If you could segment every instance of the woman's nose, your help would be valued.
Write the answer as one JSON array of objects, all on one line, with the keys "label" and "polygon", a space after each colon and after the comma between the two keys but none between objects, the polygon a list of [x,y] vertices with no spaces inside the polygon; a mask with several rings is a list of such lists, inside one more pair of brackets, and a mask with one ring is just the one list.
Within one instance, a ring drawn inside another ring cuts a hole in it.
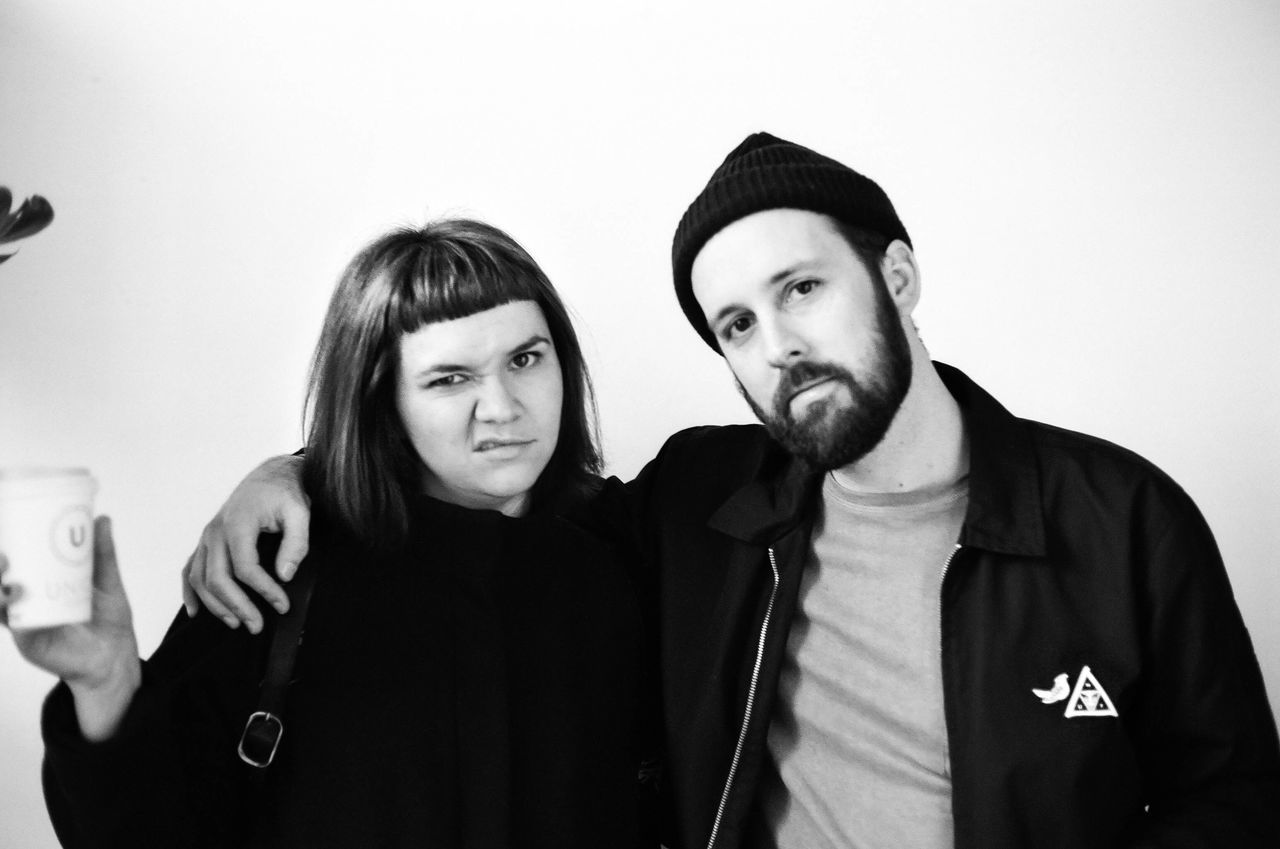
[{"label": "woman's nose", "polygon": [[521,408],[519,401],[504,377],[496,377],[483,383],[476,407],[476,418],[481,421],[504,422],[513,420],[519,416]]}]

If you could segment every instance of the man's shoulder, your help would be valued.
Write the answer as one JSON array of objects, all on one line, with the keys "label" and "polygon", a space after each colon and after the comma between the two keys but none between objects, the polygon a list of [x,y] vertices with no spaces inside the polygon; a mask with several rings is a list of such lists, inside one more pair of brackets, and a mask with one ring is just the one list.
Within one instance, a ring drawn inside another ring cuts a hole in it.
[{"label": "man's shoulder", "polygon": [[660,458],[666,455],[691,455],[704,456],[708,454],[737,453],[744,451],[764,452],[772,443],[764,427],[758,424],[738,424],[736,425],[700,426],[687,428],[677,432],[667,439],[659,453]]},{"label": "man's shoulder", "polygon": [[1105,470],[1128,476],[1143,476],[1150,475],[1167,479],[1167,475],[1153,463],[1135,451],[1104,438],[1064,427],[1028,419],[1020,419],[1029,431],[1040,455],[1049,463],[1066,463]]},{"label": "man's shoulder", "polygon": [[1133,450],[1101,437],[1031,420],[1022,420],[1028,429],[1035,447],[1045,488],[1051,492],[1057,489],[1084,490],[1101,499],[1111,500],[1117,506],[1115,499],[1161,504],[1164,509],[1179,512],[1196,509],[1189,496],[1171,476],[1150,460]]},{"label": "man's shoulder", "polygon": [[694,426],[678,432],[669,437],[652,461],[648,463],[637,480],[649,492],[662,491],[666,497],[720,499],[748,482],[757,479],[779,459],[782,449],[772,441],[761,425]]}]

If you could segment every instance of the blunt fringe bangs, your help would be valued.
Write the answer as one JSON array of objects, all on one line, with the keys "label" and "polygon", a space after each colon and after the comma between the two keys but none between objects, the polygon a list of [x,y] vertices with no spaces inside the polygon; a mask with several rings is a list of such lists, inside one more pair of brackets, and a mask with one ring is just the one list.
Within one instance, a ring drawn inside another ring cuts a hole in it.
[{"label": "blunt fringe bangs", "polygon": [[458,319],[515,301],[535,301],[545,316],[561,367],[563,399],[558,446],[530,493],[533,511],[591,491],[602,466],[594,391],[568,312],[543,270],[517,242],[496,227],[470,219],[438,219],[422,228],[398,228],[372,241],[347,265],[333,293],[313,359],[307,397],[308,434],[304,480],[315,509],[371,547],[383,549],[400,546],[409,532],[408,498],[421,490],[421,461],[409,441],[394,404],[401,337],[430,323]]}]

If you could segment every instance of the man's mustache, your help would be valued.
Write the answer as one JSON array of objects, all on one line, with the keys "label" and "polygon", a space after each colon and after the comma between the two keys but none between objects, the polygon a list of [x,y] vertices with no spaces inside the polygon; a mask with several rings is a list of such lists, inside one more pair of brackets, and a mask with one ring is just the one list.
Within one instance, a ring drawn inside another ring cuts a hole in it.
[{"label": "man's mustache", "polygon": [[774,394],[773,405],[775,415],[786,421],[791,421],[790,408],[790,399],[805,386],[824,380],[835,379],[850,385],[854,380],[848,370],[834,364],[809,361],[798,361],[789,365],[783,370]]}]

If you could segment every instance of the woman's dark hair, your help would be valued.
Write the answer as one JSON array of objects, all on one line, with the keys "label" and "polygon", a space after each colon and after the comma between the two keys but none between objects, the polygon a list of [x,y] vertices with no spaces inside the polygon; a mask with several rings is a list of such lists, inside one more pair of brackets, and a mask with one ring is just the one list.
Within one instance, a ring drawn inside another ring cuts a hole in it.
[{"label": "woman's dark hair", "polygon": [[470,219],[443,219],[421,227],[396,229],[371,242],[347,265],[332,296],[312,364],[307,400],[309,424],[304,479],[316,509],[377,549],[399,546],[409,531],[408,497],[421,490],[421,461],[409,441],[397,410],[395,399],[401,337],[430,323],[457,319],[516,301],[532,301],[542,309],[562,371],[563,401],[557,447],[530,494],[534,511],[561,497],[590,490],[602,464],[597,438],[597,417],[591,381],[567,311],[545,273],[519,244],[496,227]]}]

